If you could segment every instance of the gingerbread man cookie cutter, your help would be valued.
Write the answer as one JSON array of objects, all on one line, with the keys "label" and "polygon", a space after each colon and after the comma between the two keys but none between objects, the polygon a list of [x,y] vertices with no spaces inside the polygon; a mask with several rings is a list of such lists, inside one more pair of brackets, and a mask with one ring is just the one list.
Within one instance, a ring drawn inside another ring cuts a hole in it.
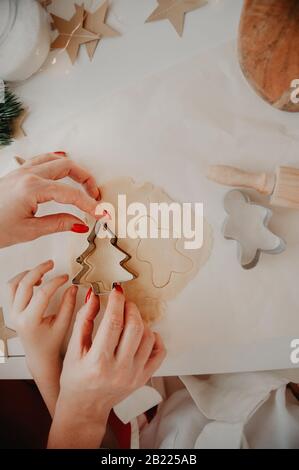
[{"label": "gingerbread man cookie cutter", "polygon": [[231,190],[224,196],[224,206],[227,216],[223,225],[222,232],[225,239],[237,241],[237,256],[241,266],[245,269],[250,269],[256,266],[260,258],[261,253],[274,254],[281,254],[286,248],[286,244],[284,240],[272,232],[268,227],[272,214],[271,210],[263,206],[253,203],[248,196],[239,190]]}]

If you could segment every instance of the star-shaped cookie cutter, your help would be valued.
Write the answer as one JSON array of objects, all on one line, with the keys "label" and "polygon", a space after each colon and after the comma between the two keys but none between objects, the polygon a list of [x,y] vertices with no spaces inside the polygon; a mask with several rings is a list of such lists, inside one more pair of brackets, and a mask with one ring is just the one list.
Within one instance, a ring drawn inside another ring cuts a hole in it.
[{"label": "star-shaped cookie cutter", "polygon": [[[125,266],[128,261],[132,258],[130,254],[125,251],[118,246],[118,238],[111,230],[106,223],[100,222],[102,221],[97,221],[87,239],[88,243],[88,247],[75,261],[82,266],[81,270],[75,277],[72,281],[72,285],[86,285],[86,282],[81,282],[90,269],[90,265],[87,263],[87,259],[97,248],[95,241],[100,229],[102,228],[108,232],[110,238],[110,242],[112,246],[124,254],[124,258],[119,264],[124,270],[132,276],[129,280],[133,280],[137,278],[137,274],[132,271]],[[97,281],[89,282],[90,285],[95,295],[103,295],[108,293],[106,290],[102,291],[100,286],[102,285],[101,279]],[[120,283],[128,282],[128,279],[122,280],[118,279],[113,282],[111,286],[111,291],[115,285],[115,284]]]}]

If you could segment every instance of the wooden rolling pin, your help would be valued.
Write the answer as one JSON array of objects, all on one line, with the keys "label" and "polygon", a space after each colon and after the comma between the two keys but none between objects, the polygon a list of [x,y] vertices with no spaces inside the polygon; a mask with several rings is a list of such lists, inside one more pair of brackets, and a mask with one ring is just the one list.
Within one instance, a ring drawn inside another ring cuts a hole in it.
[{"label": "wooden rolling pin", "polygon": [[213,165],[209,167],[208,178],[222,185],[253,189],[264,195],[271,195],[270,203],[275,206],[297,209],[299,209],[299,169],[288,167],[278,167],[275,174],[259,173],[251,173],[230,166],[220,165]]}]

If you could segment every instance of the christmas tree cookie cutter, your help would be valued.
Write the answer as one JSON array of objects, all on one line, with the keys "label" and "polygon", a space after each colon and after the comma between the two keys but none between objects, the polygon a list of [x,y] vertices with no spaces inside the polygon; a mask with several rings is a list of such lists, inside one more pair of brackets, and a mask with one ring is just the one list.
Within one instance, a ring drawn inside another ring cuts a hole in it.
[{"label": "christmas tree cookie cutter", "polygon": [[259,260],[261,253],[276,254],[282,253],[286,248],[286,244],[283,239],[273,233],[268,227],[272,214],[271,210],[263,206],[253,203],[247,195],[238,190],[231,190],[224,196],[224,206],[227,216],[223,225],[222,232],[225,239],[237,241],[237,255],[241,266],[245,269],[250,269],[255,267]]},{"label": "christmas tree cookie cutter", "polygon": [[[97,221],[87,239],[88,243],[88,247],[76,260],[77,263],[81,265],[82,269],[74,278],[72,281],[72,285],[90,285],[95,295],[103,295],[109,293],[115,285],[130,281],[136,279],[137,275],[129,269],[127,268],[126,263],[131,259],[131,255],[130,255],[118,246],[118,237],[112,232],[107,223]],[[108,243],[122,254],[123,258],[118,262],[123,271],[123,276],[119,279],[114,279],[108,287],[105,284],[101,279],[87,280],[86,277],[92,268],[91,264],[88,261],[89,258],[97,248],[96,240],[100,230],[103,230],[107,232],[106,240],[109,239]]]}]

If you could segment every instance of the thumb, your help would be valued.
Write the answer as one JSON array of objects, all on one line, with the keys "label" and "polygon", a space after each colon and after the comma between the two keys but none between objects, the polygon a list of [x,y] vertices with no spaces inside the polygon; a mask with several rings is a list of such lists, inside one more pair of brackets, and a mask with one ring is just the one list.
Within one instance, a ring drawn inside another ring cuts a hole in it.
[{"label": "thumb", "polygon": [[35,217],[36,238],[42,236],[54,233],[60,232],[71,231],[74,225],[77,224],[84,226],[86,226],[86,232],[88,231],[87,228],[88,228],[84,222],[77,217],[70,214],[64,213],[55,214],[39,217]]}]

